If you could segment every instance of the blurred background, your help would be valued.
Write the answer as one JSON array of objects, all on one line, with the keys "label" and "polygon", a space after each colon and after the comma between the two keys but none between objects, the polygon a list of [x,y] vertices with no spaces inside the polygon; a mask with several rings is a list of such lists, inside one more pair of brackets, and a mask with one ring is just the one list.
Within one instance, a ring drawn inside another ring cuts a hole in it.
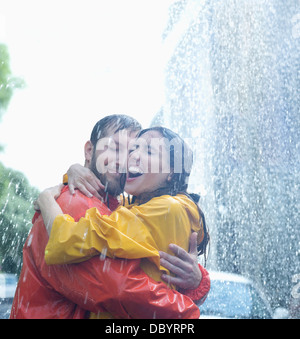
[{"label": "blurred background", "polygon": [[181,0],[114,0],[104,1],[88,0],[40,1],[0,0],[0,259],[0,272],[17,275],[22,265],[22,247],[31,226],[32,203],[41,189],[58,184],[71,163],[83,163],[83,148],[95,123],[105,115],[117,113],[130,115],[136,118],[146,127],[150,125],[164,125],[180,133],[194,147],[195,161],[190,190],[201,195],[200,203],[210,229],[211,239],[208,268],[249,278],[263,293],[267,302],[273,310],[279,307],[295,312],[299,307],[300,259],[299,190],[299,66],[300,8],[298,0]]}]

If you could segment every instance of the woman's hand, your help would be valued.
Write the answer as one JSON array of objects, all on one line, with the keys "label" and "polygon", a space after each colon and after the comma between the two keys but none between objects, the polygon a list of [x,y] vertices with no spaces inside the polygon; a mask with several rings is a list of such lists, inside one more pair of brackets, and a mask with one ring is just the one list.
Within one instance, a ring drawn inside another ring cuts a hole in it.
[{"label": "woman's hand", "polygon": [[60,196],[61,192],[61,191],[64,186],[65,185],[61,184],[60,185],[44,190],[39,196],[37,200],[34,204],[35,208],[36,209],[40,210],[44,221],[45,226],[47,230],[48,234],[50,234],[54,220],[55,220],[56,216],[63,213],[61,209],[55,200]]},{"label": "woman's hand", "polygon": [[59,197],[64,186],[63,184],[59,184],[59,185],[49,188],[46,189],[42,192],[40,194],[38,198],[33,204],[34,204],[34,208],[36,211],[40,211],[40,204],[45,198],[49,198],[51,197],[56,200]]},{"label": "woman's hand", "polygon": [[186,290],[192,290],[198,288],[200,284],[202,279],[202,275],[198,265],[197,256],[197,233],[193,232],[190,238],[190,249],[189,253],[180,247],[174,244],[170,244],[169,248],[173,251],[176,256],[170,255],[164,252],[160,252],[160,256],[161,258],[160,262],[162,266],[163,266],[176,275],[176,277],[168,276],[170,275],[163,274],[161,278],[167,283],[176,285],[176,287]]},{"label": "woman's hand", "polygon": [[68,176],[68,183],[69,189],[71,194],[75,194],[75,188],[79,189],[83,194],[90,198],[94,196],[101,200],[102,198],[98,192],[105,189],[101,182],[96,176],[90,169],[79,164],[76,164],[71,166],[67,172]]}]

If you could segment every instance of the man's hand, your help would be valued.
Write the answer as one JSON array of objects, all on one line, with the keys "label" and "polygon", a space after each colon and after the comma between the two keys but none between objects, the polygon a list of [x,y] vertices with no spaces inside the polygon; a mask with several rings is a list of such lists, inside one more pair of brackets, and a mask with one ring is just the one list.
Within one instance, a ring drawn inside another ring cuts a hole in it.
[{"label": "man's hand", "polygon": [[75,194],[75,188],[79,189],[83,194],[90,198],[94,196],[99,199],[102,199],[98,192],[104,189],[104,187],[101,182],[92,171],[88,168],[84,167],[79,164],[75,164],[70,167],[67,173],[68,175],[68,183],[69,189],[71,194]]},{"label": "man's hand", "polygon": [[176,287],[187,290],[192,290],[198,288],[200,284],[202,279],[202,275],[198,265],[197,256],[197,233],[193,232],[190,238],[190,249],[188,254],[185,250],[174,244],[170,244],[169,247],[176,256],[170,255],[164,252],[159,252],[161,258],[160,262],[162,266],[163,266],[176,275],[176,277],[174,277],[164,274],[160,277],[167,283],[176,285]]}]

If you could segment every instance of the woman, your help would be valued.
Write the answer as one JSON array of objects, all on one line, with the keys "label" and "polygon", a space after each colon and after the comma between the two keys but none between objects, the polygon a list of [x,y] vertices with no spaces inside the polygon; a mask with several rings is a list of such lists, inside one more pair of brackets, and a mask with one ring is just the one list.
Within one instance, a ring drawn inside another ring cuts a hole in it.
[{"label": "woman", "polygon": [[169,244],[174,243],[188,250],[189,238],[192,231],[196,231],[198,235],[198,253],[204,255],[209,238],[203,215],[196,203],[195,196],[187,194],[188,180],[192,165],[192,153],[183,140],[175,133],[165,128],[158,127],[144,130],[139,133],[136,144],[131,150],[128,162],[128,172],[125,190],[133,196],[132,201],[125,206],[120,206],[109,216],[101,216],[97,209],[88,210],[85,217],[76,223],[70,216],[64,215],[55,200],[55,192],[44,191],[37,200],[50,236],[45,253],[45,259],[48,264],[62,264],[80,262],[100,253],[104,256],[126,258],[130,259],[143,258],[141,266],[147,274],[156,280],[161,281],[161,271],[168,271],[160,266],[159,251],[163,251],[172,254],[169,249]]}]

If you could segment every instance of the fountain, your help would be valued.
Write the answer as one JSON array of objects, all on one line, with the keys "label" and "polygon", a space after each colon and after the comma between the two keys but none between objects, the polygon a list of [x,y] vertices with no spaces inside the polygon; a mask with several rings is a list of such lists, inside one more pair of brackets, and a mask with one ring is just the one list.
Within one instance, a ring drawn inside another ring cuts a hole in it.
[{"label": "fountain", "polygon": [[166,77],[166,99],[159,118],[162,123],[175,130],[187,138],[193,137],[196,162],[192,180],[192,190],[202,193],[202,206],[205,211],[212,237],[210,260],[211,268],[247,275],[265,288],[274,307],[287,306],[293,288],[292,277],[300,271],[300,230],[298,217],[299,209],[299,121],[299,25],[297,21],[299,14],[299,2],[292,0],[285,1],[239,0],[215,1],[176,1],[170,9],[170,18],[164,36],[167,60]]}]

